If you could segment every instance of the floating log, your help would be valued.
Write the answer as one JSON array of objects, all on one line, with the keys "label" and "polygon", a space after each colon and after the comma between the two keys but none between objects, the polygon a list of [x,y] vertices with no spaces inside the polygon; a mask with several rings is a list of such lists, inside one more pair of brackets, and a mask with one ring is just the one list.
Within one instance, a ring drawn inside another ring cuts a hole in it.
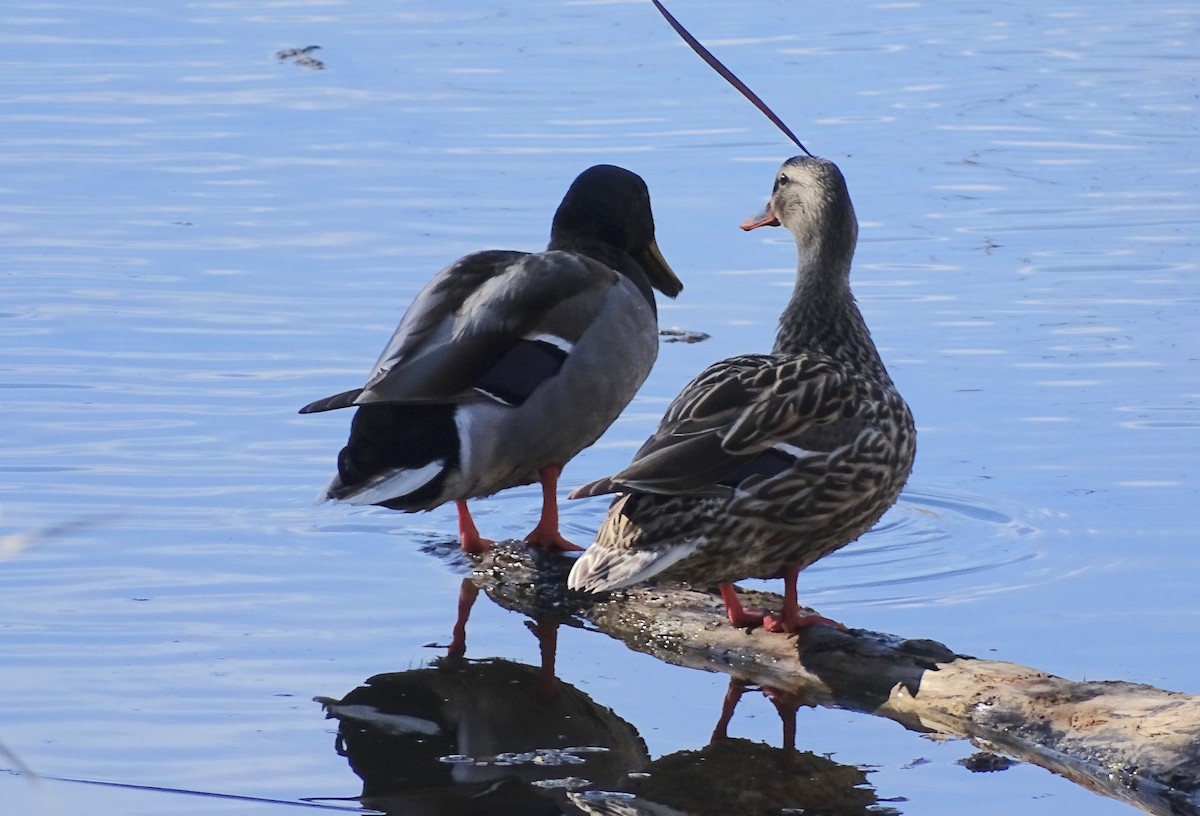
[{"label": "floating log", "polygon": [[[849,709],[891,719],[914,731],[969,740],[980,748],[1044,767],[1087,788],[1157,815],[1200,814],[1200,697],[1122,681],[1075,682],[1021,665],[960,655],[941,643],[858,629],[843,631],[818,625],[800,637],[737,629],[728,624],[719,596],[676,586],[652,586],[593,596],[566,590],[565,577],[573,561],[564,556],[531,552],[520,542],[503,542],[475,562],[471,579],[501,606],[533,617],[598,631],[671,664],[722,674],[770,689],[798,695],[808,704]],[[741,592],[748,608],[779,609],[783,598],[767,593]]]}]

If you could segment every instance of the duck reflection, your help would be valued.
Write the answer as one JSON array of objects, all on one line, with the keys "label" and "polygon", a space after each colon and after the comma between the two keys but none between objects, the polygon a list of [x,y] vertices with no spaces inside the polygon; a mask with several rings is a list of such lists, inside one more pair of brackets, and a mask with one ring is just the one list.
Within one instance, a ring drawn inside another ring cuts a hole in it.
[{"label": "duck reflection", "polygon": [[634,727],[572,686],[559,682],[550,696],[544,692],[543,669],[498,658],[479,660],[443,657],[427,668],[374,676],[339,700],[318,697],[328,716],[339,720],[336,748],[363,782],[362,804],[390,814],[464,816],[487,814],[518,816],[578,812],[566,799],[568,790],[592,786],[615,789],[628,774],[648,765],[647,749]]},{"label": "duck reflection", "polygon": [[794,753],[789,760],[781,749],[741,738],[716,739],[701,750],[675,752],[654,761],[644,774],[630,780],[627,791],[583,791],[570,793],[571,805],[592,816],[778,816],[792,813],[808,816],[898,816],[900,812],[879,803],[862,770],[807,752]]},{"label": "duck reflection", "polygon": [[[796,715],[805,702],[798,695],[759,687],[732,677],[709,745],[699,750],[675,752],[653,761],[643,773],[630,775],[623,791],[587,791],[571,793],[572,804],[594,816],[728,816],[778,816],[782,813],[802,813],[808,816],[899,816],[899,811],[880,804],[862,769],[810,753],[795,750]],[[760,690],[772,702],[782,721],[783,748],[727,736],[737,705],[747,691]]]},{"label": "duck reflection", "polygon": [[[555,672],[559,621],[553,617],[539,616],[526,621],[526,626],[538,640],[541,665],[538,674],[537,691],[543,697],[549,698],[556,693],[557,683]],[[451,639],[447,647],[447,659],[452,661],[463,658],[466,653],[467,642],[466,633],[470,614],[480,593],[478,585],[470,578],[464,578],[461,585]]]},{"label": "duck reflection", "polygon": [[[710,743],[702,749],[676,752],[652,761],[635,727],[578,689],[551,677],[554,663],[545,639],[556,631],[557,624],[528,624],[543,643],[543,666],[533,666],[499,658],[469,660],[462,656],[466,639],[458,637],[477,595],[463,585],[451,654],[424,668],[374,676],[339,700],[318,697],[328,716],[339,721],[336,750],[363,781],[362,805],[388,813],[409,816],[547,816],[593,814],[600,816],[691,816],[799,813],[833,816],[879,816],[898,812],[880,806],[861,769],[795,749],[795,720],[803,699],[733,679],[724,698]],[[759,689],[773,702],[783,725],[783,748],[728,737],[728,728],[744,694]]]},{"label": "duck reflection", "polygon": [[[793,747],[778,748],[745,739],[730,738],[725,734],[734,706],[748,686],[734,680],[710,744],[700,750],[675,752],[652,762],[644,772],[629,775],[622,790],[588,790],[569,793],[571,804],[590,816],[773,816],[792,813],[813,816],[900,816],[898,811],[880,804],[862,769],[807,752],[797,752]],[[794,698],[772,697],[787,729],[788,717],[793,719],[798,704]]]}]

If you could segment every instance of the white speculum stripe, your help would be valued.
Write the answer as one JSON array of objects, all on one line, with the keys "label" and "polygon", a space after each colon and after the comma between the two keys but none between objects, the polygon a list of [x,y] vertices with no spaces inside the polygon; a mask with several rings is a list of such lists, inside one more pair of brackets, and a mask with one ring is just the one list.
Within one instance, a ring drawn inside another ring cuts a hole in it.
[{"label": "white speculum stripe", "polygon": [[527,340],[546,343],[556,347],[568,354],[574,349],[574,343],[558,336],[546,333],[529,334],[523,338]]}]

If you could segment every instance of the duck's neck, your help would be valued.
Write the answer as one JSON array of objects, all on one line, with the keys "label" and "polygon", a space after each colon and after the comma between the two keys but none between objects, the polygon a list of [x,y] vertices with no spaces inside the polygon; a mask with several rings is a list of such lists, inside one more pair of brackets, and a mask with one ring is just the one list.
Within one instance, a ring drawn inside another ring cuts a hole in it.
[{"label": "duck's neck", "polygon": [[600,240],[580,238],[553,232],[546,251],[562,251],[586,256],[599,262],[631,280],[650,304],[656,310],[652,288],[648,276],[640,263],[627,252],[613,245]]},{"label": "duck's neck", "polygon": [[815,351],[852,363],[873,376],[887,378],[887,373],[849,286],[849,275],[854,246],[853,238],[848,241],[798,244],[799,261],[796,284],[790,300],[781,316],[773,354],[794,354]]}]

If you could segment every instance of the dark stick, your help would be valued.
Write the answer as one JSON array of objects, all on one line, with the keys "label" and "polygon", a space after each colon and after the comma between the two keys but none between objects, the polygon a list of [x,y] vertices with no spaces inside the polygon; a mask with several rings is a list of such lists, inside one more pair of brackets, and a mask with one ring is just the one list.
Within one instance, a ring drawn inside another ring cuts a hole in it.
[{"label": "dark stick", "polygon": [[657,0],[651,1],[670,25],[696,53],[763,113],[808,156],[813,157],[811,153],[777,115],[749,88],[678,22],[676,18]]}]

